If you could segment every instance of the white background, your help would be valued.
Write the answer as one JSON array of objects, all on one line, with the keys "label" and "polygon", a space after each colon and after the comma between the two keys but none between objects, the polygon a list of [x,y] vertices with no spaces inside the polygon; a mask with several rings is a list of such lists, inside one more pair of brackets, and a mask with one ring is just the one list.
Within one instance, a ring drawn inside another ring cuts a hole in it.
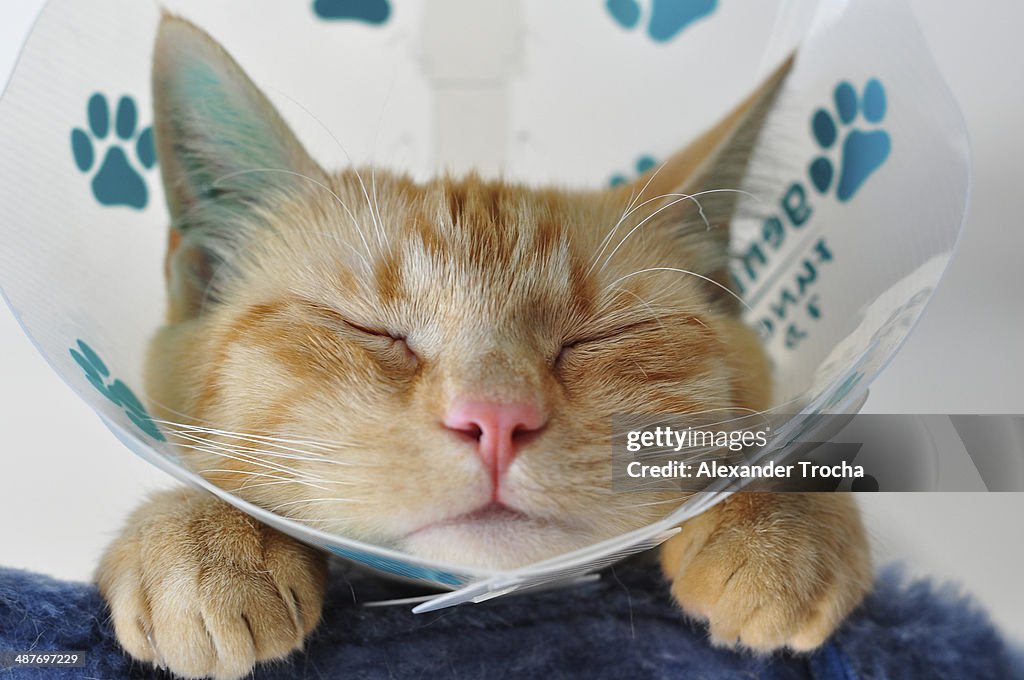
[{"label": "white background", "polygon": [[[1024,225],[1019,217],[1024,142],[1019,122],[1024,114],[1024,70],[1011,65],[1019,62],[1019,27],[1024,25],[1024,3],[1014,0],[967,3],[944,0],[910,0],[938,62],[964,112],[973,143],[975,183],[966,236],[937,295],[905,347],[874,385],[865,411],[901,413],[1024,413],[1024,317],[1020,295],[1024,289]],[[121,446],[85,405],[48,368],[7,311],[0,311],[0,445],[3,455],[0,471],[0,565],[31,569],[70,579],[88,579],[100,553],[126,516],[147,492],[170,485],[168,478]],[[1017,639],[1024,641],[1024,587],[1019,576],[1024,558],[1024,494],[883,494],[862,498],[878,562],[905,561],[913,571],[959,582],[991,611],[994,618]],[[2,0],[0,7],[0,83],[5,82],[42,0]]]}]

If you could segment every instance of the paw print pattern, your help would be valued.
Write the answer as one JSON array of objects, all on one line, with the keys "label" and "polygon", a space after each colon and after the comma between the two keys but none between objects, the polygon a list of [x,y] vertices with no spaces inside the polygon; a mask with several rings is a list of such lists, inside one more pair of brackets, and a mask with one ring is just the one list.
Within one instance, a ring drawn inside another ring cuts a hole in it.
[{"label": "paw print pattern", "polygon": [[[642,175],[657,164],[657,160],[653,157],[649,155],[644,155],[637,158],[634,167],[636,172],[636,176]],[[624,184],[633,178],[621,173],[617,173],[609,179],[609,186],[614,187]]]},{"label": "paw print pattern", "polygon": [[354,20],[377,25],[386,23],[391,14],[391,8],[388,0],[316,0],[313,4],[313,11],[319,18],[327,20]]},{"label": "paw print pattern", "polygon": [[[884,129],[849,129],[841,132],[839,127],[848,128],[860,115],[868,124],[877,125],[885,119],[887,104],[886,93],[880,81],[872,79],[867,82],[861,98],[849,82],[841,82],[834,91],[835,114],[823,108],[818,109],[812,117],[811,126],[814,139],[824,152],[832,150],[841,136],[843,140],[839,146],[839,173],[836,195],[839,201],[848,201],[855,195],[864,183],[887,159],[891,150],[891,138]],[[827,155],[823,154],[812,161],[809,170],[810,180],[820,193],[826,193],[831,189],[835,175],[836,162]]]},{"label": "paw print pattern", "polygon": [[129,387],[119,379],[112,379],[108,368],[95,351],[85,341],[77,340],[77,347],[69,350],[72,357],[84,372],[87,379],[100,393],[117,406],[123,408],[129,419],[145,433],[157,441],[166,441],[144,406]]},{"label": "paw print pattern", "polygon": [[[148,202],[147,184],[141,173],[129,158],[132,154],[136,162],[143,170],[152,169],[156,160],[152,128],[148,127],[138,132],[137,108],[132,97],[124,96],[119,100],[113,122],[114,139],[107,141],[111,131],[110,107],[104,94],[96,93],[89,99],[87,107],[88,131],[76,127],[71,134],[71,149],[77,168],[84,173],[94,172],[91,183],[93,194],[99,203],[106,206],[126,206],[138,209],[144,209]],[[107,148],[97,168],[98,153],[96,147],[105,143]]]},{"label": "paw print pattern", "polygon": [[[650,10],[647,28],[647,33],[654,42],[669,42],[691,24],[712,14],[717,8],[717,0],[650,0]],[[606,0],[605,6],[612,18],[624,28],[633,30],[639,23],[643,12],[639,0]]]}]

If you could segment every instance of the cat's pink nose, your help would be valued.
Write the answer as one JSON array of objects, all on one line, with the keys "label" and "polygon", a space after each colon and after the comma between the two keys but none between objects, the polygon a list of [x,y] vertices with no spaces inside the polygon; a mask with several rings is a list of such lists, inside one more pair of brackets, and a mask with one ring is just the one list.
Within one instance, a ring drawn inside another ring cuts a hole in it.
[{"label": "cat's pink nose", "polygon": [[527,402],[507,403],[469,400],[455,402],[444,418],[445,427],[477,442],[477,453],[496,478],[504,472],[517,454],[520,447],[533,438],[546,425],[547,417],[539,404]]}]

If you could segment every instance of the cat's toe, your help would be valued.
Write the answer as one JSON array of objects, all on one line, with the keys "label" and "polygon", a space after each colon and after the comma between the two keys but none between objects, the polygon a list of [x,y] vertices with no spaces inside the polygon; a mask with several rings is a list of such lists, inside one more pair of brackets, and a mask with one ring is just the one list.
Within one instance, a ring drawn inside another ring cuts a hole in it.
[{"label": "cat's toe", "polygon": [[237,678],[243,676],[253,665],[251,659],[247,666],[239,667],[237,660],[230,657],[225,658],[226,666],[235,671],[229,674],[221,673],[220,658],[215,641],[199,613],[193,610],[189,611],[180,610],[156,598],[153,611],[155,624],[151,636],[155,651],[154,665],[166,668],[179,676],[187,678],[201,678],[212,677],[220,679]]},{"label": "cat's toe", "polygon": [[135,659],[145,662],[156,662],[157,658],[151,639],[152,623],[148,603],[139,573],[138,564],[126,554],[131,550],[120,540],[109,550],[105,560],[106,564],[99,572],[100,588],[107,600],[116,637],[126,652]]}]

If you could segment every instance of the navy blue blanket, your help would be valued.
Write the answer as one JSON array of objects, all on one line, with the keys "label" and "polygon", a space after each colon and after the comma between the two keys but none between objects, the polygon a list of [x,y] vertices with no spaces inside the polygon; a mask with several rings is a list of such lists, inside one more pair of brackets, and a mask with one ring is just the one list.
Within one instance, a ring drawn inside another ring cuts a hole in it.
[{"label": "navy blue blanket", "polygon": [[[355,602],[399,595],[394,587],[359,575],[335,565],[322,623],[303,651],[279,663],[259,667],[253,677],[259,680],[303,678],[459,678],[697,678],[703,680],[749,678],[855,680],[917,678],[936,680],[1024,678],[1024,658],[1006,645],[980,610],[950,589],[936,589],[923,582],[910,583],[893,570],[881,575],[872,594],[823,649],[810,656],[781,654],[765,658],[710,647],[703,627],[685,620],[672,605],[666,587],[654,566],[641,561],[616,567],[599,581],[563,589],[521,595],[416,616],[407,607],[365,608]],[[86,667],[60,670],[0,670],[0,678],[142,678],[165,677],[151,667],[131,662],[117,647],[104,605],[95,588],[16,570],[0,569],[0,650],[87,651]]]}]

